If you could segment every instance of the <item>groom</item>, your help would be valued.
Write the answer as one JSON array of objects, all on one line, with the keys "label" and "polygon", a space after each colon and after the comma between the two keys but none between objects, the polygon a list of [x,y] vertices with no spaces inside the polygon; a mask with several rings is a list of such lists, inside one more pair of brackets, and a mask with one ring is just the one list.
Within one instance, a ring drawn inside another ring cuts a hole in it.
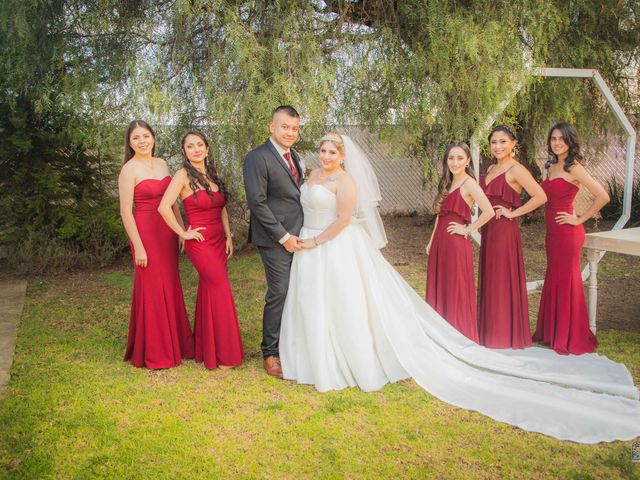
[{"label": "groom", "polygon": [[268,287],[263,314],[263,337],[261,346],[266,374],[282,379],[278,347],[282,314],[289,283],[289,277],[293,253],[300,250],[298,235],[303,223],[303,214],[300,202],[300,187],[304,181],[301,161],[297,153],[291,149],[299,137],[300,116],[294,108],[288,105],[281,105],[274,110],[269,125],[271,136],[265,143],[247,154],[243,169],[243,174],[247,201],[250,211],[249,241],[258,247],[264,267]]}]

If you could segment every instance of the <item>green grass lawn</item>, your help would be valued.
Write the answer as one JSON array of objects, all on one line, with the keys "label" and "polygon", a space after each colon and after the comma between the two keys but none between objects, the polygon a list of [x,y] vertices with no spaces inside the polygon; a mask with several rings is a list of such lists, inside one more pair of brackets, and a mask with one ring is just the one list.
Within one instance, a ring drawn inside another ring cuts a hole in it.
[{"label": "green grass lawn", "polygon": [[[631,464],[631,441],[592,446],[563,442],[539,434],[529,433],[443,403],[409,381],[389,385],[374,394],[352,389],[321,394],[311,387],[274,379],[263,373],[259,351],[264,280],[259,255],[249,252],[234,258],[229,267],[248,359],[238,370],[210,371],[190,360],[174,369],[155,371],[135,368],[122,361],[127,332],[132,276],[131,266],[54,278],[35,279],[30,282],[7,396],[0,401],[0,474],[1,478],[108,479],[317,478],[524,478],[601,479],[640,478],[640,464]],[[636,381],[640,378],[640,334],[611,330],[600,332],[601,353],[630,367]],[[196,275],[189,263],[182,263],[182,276],[189,310],[194,306]],[[407,267],[400,270],[417,289],[423,288],[424,277]]]}]

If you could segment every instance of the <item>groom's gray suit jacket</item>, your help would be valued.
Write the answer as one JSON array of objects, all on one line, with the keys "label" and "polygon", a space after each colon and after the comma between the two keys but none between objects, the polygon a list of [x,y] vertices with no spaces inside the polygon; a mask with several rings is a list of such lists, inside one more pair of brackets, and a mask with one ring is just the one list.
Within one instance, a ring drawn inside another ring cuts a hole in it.
[{"label": "groom's gray suit jacket", "polygon": [[283,158],[278,153],[271,141],[267,140],[264,144],[248,153],[244,161],[243,174],[247,201],[250,211],[249,242],[259,247],[271,247],[280,246],[279,241],[287,233],[298,236],[303,223],[303,214],[300,202],[300,186],[303,181],[303,174],[298,153],[291,150],[293,163],[298,171],[300,181],[300,185],[296,185],[292,174]]},{"label": "groom's gray suit jacket", "polygon": [[[263,335],[261,349],[264,357],[278,356],[281,319],[289,282],[290,269],[293,256],[278,243],[286,234],[299,235],[303,222],[303,213],[300,201],[300,191],[286,162],[278,153],[271,141],[264,144],[248,153],[245,160],[243,171],[247,201],[251,212],[250,218],[249,241],[258,247],[263,261],[268,288],[263,315]],[[303,174],[298,154],[291,149],[293,163],[302,182]]]}]

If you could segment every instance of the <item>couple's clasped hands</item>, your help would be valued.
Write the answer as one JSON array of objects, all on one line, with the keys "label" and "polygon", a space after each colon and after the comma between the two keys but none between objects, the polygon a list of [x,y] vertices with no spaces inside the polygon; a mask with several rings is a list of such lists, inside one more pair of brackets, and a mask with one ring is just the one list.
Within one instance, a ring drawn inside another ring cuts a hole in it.
[{"label": "couple's clasped hands", "polygon": [[298,237],[294,235],[290,235],[288,239],[282,244],[285,249],[290,253],[294,253],[300,251],[302,248],[301,244],[303,241]]},{"label": "couple's clasped hands", "polygon": [[301,251],[303,249],[310,249],[318,246],[317,239],[313,238],[302,239],[296,236],[291,235],[287,241],[283,243],[283,246],[288,252],[293,253]]}]

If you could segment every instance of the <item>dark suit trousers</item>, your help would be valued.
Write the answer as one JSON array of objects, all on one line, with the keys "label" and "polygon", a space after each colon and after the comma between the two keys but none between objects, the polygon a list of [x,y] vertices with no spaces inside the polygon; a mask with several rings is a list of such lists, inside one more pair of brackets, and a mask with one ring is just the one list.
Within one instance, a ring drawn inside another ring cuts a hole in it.
[{"label": "dark suit trousers", "polygon": [[279,355],[278,348],[282,315],[289,284],[290,271],[293,255],[281,246],[275,247],[258,247],[261,255],[268,287],[263,315],[263,338],[261,347],[264,358]]}]

